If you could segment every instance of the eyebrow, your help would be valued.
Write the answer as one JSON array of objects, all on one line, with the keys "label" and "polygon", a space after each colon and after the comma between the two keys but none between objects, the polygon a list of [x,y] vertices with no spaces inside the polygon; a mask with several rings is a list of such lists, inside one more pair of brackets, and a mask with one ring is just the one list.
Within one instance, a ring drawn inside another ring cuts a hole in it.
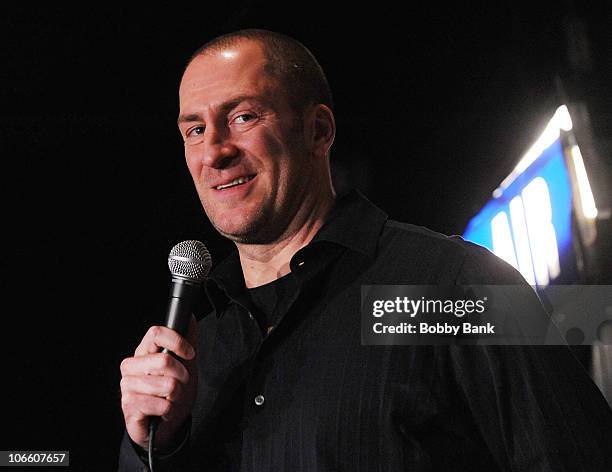
[{"label": "eyebrow", "polygon": [[[249,100],[256,101],[260,103],[262,102],[261,98],[256,96],[248,95],[240,95],[222,103],[219,107],[220,113],[226,113],[237,106],[241,103]],[[177,120],[177,124],[185,123],[186,122],[203,121],[202,115],[197,113],[193,113],[189,114],[180,114]]]}]

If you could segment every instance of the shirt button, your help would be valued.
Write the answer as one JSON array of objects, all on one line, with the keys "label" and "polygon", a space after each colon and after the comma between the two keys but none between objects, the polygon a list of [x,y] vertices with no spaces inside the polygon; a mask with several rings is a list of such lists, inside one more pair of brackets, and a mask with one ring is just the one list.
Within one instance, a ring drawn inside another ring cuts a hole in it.
[{"label": "shirt button", "polygon": [[263,395],[259,395],[254,398],[254,401],[257,406],[262,406],[264,403],[265,399]]},{"label": "shirt button", "polygon": [[297,265],[301,267],[302,266],[304,265],[305,261],[301,260],[300,260]]}]

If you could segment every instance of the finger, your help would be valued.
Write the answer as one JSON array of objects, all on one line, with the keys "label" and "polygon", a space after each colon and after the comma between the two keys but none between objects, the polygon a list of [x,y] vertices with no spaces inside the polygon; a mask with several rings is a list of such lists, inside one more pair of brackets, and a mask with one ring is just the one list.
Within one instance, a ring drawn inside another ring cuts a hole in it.
[{"label": "finger", "polygon": [[167,353],[157,353],[144,356],[127,358],[122,361],[120,368],[122,376],[142,376],[146,375],[155,376],[165,376],[172,377],[178,380],[182,383],[187,384],[189,380],[189,374],[185,366],[179,361]]},{"label": "finger", "polygon": [[[186,337],[189,343],[193,346],[197,357],[198,343],[198,333],[199,329],[197,321],[194,315],[192,314],[189,324],[188,328],[188,332]],[[195,357],[191,361],[185,362],[185,366],[190,374],[192,379],[197,379],[197,363]]]},{"label": "finger", "polygon": [[195,351],[189,342],[175,331],[169,328],[161,326],[152,326],[147,332],[140,343],[135,352],[135,356],[142,356],[148,354],[159,352],[165,348],[182,358],[189,360],[195,356]]},{"label": "finger", "polygon": [[172,377],[162,376],[126,376],[121,379],[120,384],[122,395],[127,394],[140,394],[157,396],[172,401],[177,401],[182,397],[183,391],[183,385],[176,379]]},{"label": "finger", "polygon": [[149,395],[133,393],[129,393],[122,396],[121,403],[126,422],[148,422],[150,416],[158,416],[165,420],[170,419],[174,404],[170,401],[164,398]]},{"label": "finger", "polygon": [[198,323],[195,316],[192,314],[190,318],[189,323],[188,330],[186,338],[189,344],[193,347],[195,352],[197,350],[198,340]]}]

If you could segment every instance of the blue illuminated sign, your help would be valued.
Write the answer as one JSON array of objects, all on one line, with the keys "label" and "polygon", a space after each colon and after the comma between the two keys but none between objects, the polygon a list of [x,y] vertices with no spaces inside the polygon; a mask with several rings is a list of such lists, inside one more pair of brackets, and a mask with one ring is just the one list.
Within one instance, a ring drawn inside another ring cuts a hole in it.
[{"label": "blue illuminated sign", "polygon": [[530,283],[544,286],[559,276],[562,270],[572,257],[572,189],[561,142],[558,138],[553,144],[546,148],[538,158],[503,191],[502,195],[489,201],[469,222],[463,235],[464,238],[486,247],[517,268]]}]

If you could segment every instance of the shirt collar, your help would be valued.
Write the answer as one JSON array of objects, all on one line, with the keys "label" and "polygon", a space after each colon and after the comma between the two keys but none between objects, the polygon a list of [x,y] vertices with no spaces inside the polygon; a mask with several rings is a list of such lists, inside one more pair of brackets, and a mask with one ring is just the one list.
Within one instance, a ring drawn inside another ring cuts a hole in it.
[{"label": "shirt collar", "polygon": [[383,226],[388,218],[387,214],[371,202],[358,189],[352,189],[348,193],[338,197],[335,205],[327,220],[314,237],[311,244],[318,241],[330,241],[361,253],[371,258],[375,256],[379,236]]},{"label": "shirt collar", "polygon": [[[358,189],[352,189],[342,195],[337,197],[336,202],[326,221],[308,245],[296,253],[292,259],[291,264],[292,269],[296,264],[295,257],[301,257],[305,252],[314,251],[316,247],[323,246],[330,243],[344,247],[370,258],[375,257],[379,235],[388,217],[386,213],[372,203]],[[241,301],[241,295],[245,294],[246,287],[237,250],[235,250],[214,269],[206,283],[206,290],[216,309],[230,298]],[[211,280],[217,283],[212,284]]]}]

